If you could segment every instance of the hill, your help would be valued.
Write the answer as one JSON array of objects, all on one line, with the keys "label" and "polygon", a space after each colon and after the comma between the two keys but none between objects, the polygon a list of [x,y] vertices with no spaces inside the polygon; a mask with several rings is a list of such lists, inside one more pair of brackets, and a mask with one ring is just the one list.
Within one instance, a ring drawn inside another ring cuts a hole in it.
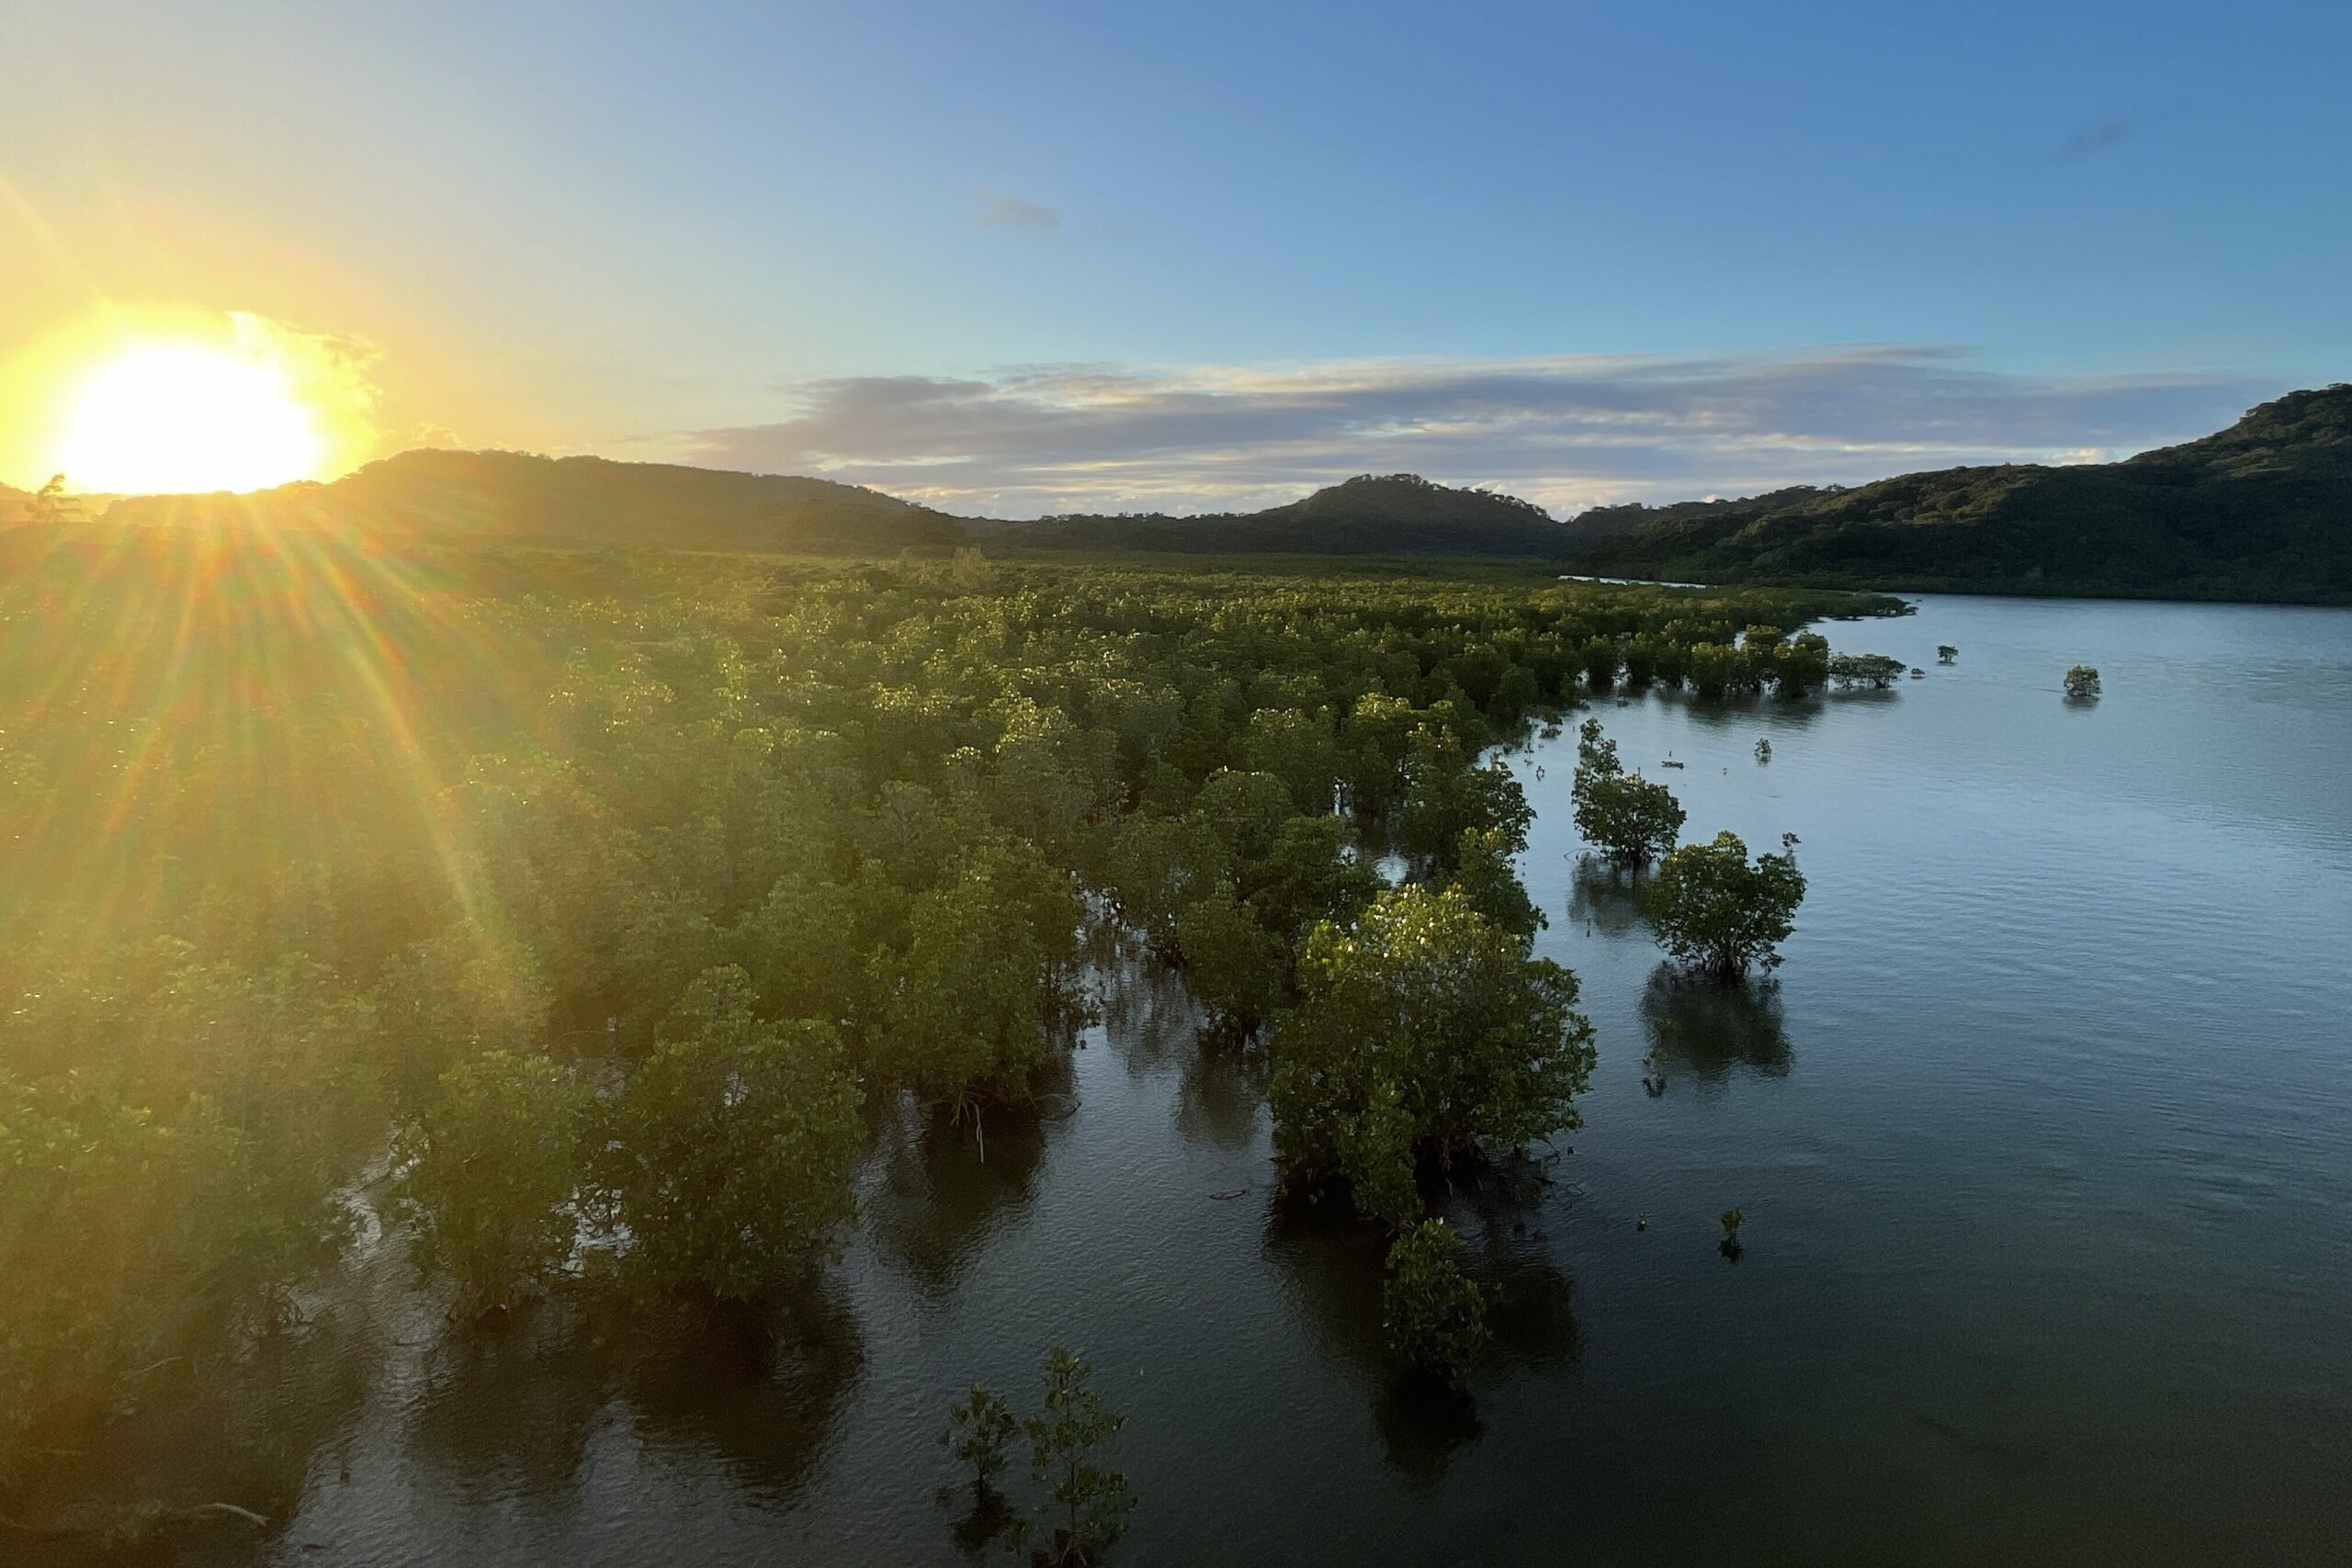
[{"label": "hill", "polygon": [[2233,426],[2209,437],[2106,465],[1963,468],[1901,476],[1850,489],[1792,489],[1740,500],[1594,509],[1566,524],[1568,560],[1577,570],[1602,575],[1728,582],[2143,597],[2352,604],[2352,384],[2296,392],[2253,409]]},{"label": "hill", "polygon": [[988,541],[1025,548],[1231,555],[1256,554],[1435,556],[1548,558],[1560,554],[1566,543],[1566,531],[1540,506],[1506,494],[1443,486],[1413,475],[1360,476],[1284,505],[1250,513],[1174,516],[1164,514],[1068,514],[1025,523],[973,522],[967,525]]},{"label": "hill", "polygon": [[250,495],[149,496],[119,500],[106,513],[106,521],[135,524],[255,523],[270,526],[476,539],[519,539],[739,551],[853,553],[949,547],[964,540],[955,518],[865,489],[814,479],[752,475],[679,466],[619,462],[593,457],[553,458],[512,453],[417,450],[379,460],[333,482],[295,484]]}]

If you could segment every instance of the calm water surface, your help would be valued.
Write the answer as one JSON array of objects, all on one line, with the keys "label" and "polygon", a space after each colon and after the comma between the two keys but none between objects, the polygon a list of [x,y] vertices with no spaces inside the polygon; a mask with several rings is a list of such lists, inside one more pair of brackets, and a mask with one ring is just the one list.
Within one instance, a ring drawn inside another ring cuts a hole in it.
[{"label": "calm water surface", "polygon": [[[2323,1562],[2352,1552],[2352,612],[1930,598],[1913,619],[1827,627],[1840,649],[1890,652],[1928,671],[1893,693],[1715,712],[1655,697],[1598,709],[1627,760],[1674,785],[1699,837],[1728,826],[1762,849],[1793,830],[1812,888],[1777,985],[1736,996],[1675,986],[1625,896],[1577,876],[1569,735],[1512,759],[1542,814],[1525,870],[1552,923],[1540,947],[1580,974],[1602,1055],[1584,1116],[1539,1184],[1457,1201],[1479,1269],[1508,1293],[1470,1410],[1425,1409],[1394,1392],[1378,1354],[1376,1249],[1272,1202],[1267,1119],[1247,1065],[1198,1048],[1182,997],[1138,979],[1074,1062],[1068,1115],[992,1132],[985,1168],[967,1144],[910,1123],[889,1130],[865,1177],[867,1222],[801,1329],[769,1337],[545,1311],[497,1340],[454,1341],[386,1248],[363,1324],[275,1375],[242,1419],[303,1446],[300,1507],[262,1556],[292,1563],[955,1563],[961,1498],[933,1437],[950,1396],[977,1378],[1027,1404],[1047,1344],[1080,1348],[1130,1422],[1122,1457],[1143,1501],[1118,1559],[1134,1564]],[[2100,667],[2109,695],[2090,708],[2063,704],[2057,676],[2076,660]],[[1745,1210],[1745,1257],[1718,1256],[1715,1214]],[[1654,1049],[1668,1087],[1653,1099],[1639,1081]]]}]

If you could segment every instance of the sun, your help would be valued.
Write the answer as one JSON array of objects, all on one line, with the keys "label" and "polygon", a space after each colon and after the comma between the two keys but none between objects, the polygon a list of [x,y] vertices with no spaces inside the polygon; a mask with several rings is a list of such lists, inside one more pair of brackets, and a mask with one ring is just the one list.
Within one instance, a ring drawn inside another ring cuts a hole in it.
[{"label": "sun", "polygon": [[320,476],[329,453],[320,419],[278,367],[195,342],[153,342],[126,344],[89,371],[71,396],[59,462],[74,489],[85,491],[138,493],[254,491]]}]

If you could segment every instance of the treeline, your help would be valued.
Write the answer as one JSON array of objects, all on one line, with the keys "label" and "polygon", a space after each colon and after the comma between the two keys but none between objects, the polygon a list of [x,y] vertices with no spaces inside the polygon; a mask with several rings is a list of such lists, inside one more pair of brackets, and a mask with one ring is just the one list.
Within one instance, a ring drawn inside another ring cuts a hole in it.
[{"label": "treeline", "polygon": [[[1246,1037],[1279,1013],[1275,1094],[1286,1155],[1302,1183],[1333,1180],[1398,1228],[1400,1275],[1433,1279],[1414,1173],[1565,1125],[1590,1058],[1571,976],[1528,955],[1538,915],[1510,871],[1531,814],[1487,746],[1579,693],[1625,679],[1817,685],[1818,641],[1768,631],[1853,605],[1839,596],[1002,568],[974,557],[850,567],[646,553],[369,552],[312,536],[129,529],[8,535],[0,626],[0,1464],[104,1412],[132,1379],[169,1358],[202,1358],[304,1311],[305,1289],[377,1216],[407,1223],[416,1259],[472,1312],[511,1304],[553,1276],[590,1275],[642,1293],[745,1298],[823,1260],[853,1217],[851,1176],[876,1107],[908,1097],[969,1121],[1028,1094],[1091,1013],[1085,942],[1104,932],[1181,966],[1223,1032]],[[1363,1048],[1404,1026],[1382,998],[1426,985],[1434,953],[1484,998],[1405,1055]],[[1461,1329],[1439,1276],[1419,1309],[1438,1336]],[[1401,889],[1370,869],[1392,851],[1411,867]]]}]

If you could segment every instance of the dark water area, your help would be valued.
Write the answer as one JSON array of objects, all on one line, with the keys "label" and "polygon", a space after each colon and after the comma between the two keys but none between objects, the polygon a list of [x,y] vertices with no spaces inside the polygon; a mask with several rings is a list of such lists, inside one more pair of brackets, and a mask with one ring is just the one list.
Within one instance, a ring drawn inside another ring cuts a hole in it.
[{"label": "dark water area", "polygon": [[[1512,757],[1540,813],[1526,876],[1551,924],[1539,947],[1579,974],[1601,1055],[1581,1127],[1524,1179],[1455,1195],[1477,1272],[1504,1286],[1496,1347],[1459,1407],[1396,1388],[1380,1357],[1375,1244],[1273,1201],[1268,1121],[1250,1061],[1199,1044],[1182,992],[1140,976],[1115,996],[1046,1117],[990,1128],[985,1165],[968,1138],[910,1120],[887,1127],[864,1177],[864,1222],[841,1265],[787,1325],[678,1323],[553,1303],[497,1336],[452,1335],[390,1247],[365,1261],[353,1326],[289,1346],[254,1373],[239,1418],[287,1452],[291,1520],[256,1547],[220,1535],[219,1561],[283,1563],[956,1563],[965,1495],[935,1438],[948,1401],[978,1379],[1030,1407],[1045,1348],[1070,1344],[1129,1421],[1120,1456],[1142,1501],[1115,1560],[1132,1563],[2327,1563],[2352,1549],[2352,611],[1928,598],[1915,618],[1828,627],[1839,649],[1892,653],[1928,671],[1893,692],[1711,710],[1657,696],[1596,705],[1626,760],[1676,788],[1697,838],[1728,826],[1762,850],[1793,830],[1811,890],[1775,983],[1733,993],[1674,981],[1626,892],[1579,870],[1567,803],[1573,733]],[[2069,706],[2058,679],[2075,661],[2102,670],[2105,699]],[[1745,1253],[1721,1256],[1716,1214],[1743,1209]]]}]

